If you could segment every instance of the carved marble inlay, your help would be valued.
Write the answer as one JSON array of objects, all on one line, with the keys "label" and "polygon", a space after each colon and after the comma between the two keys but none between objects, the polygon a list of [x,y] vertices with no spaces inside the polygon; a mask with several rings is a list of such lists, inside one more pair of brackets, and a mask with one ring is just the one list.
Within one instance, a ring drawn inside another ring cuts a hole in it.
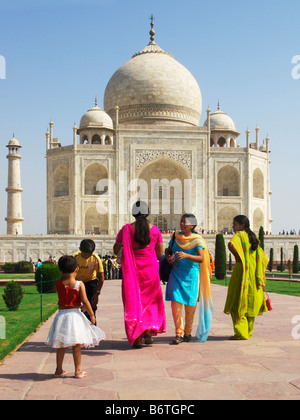
[{"label": "carved marble inlay", "polygon": [[162,158],[168,158],[181,163],[184,167],[188,169],[191,175],[192,167],[192,156],[190,151],[175,151],[153,150],[137,150],[135,154],[135,166],[137,172],[141,168],[147,163]]}]

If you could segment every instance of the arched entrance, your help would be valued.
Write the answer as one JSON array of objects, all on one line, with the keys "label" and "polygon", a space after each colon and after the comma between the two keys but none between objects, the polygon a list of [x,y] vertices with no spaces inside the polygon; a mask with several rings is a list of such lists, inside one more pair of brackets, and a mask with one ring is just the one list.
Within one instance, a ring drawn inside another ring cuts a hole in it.
[{"label": "arched entrance", "polygon": [[190,192],[185,181],[191,180],[189,173],[182,165],[170,159],[163,158],[152,162],[142,169],[138,178],[145,181],[148,187],[148,203],[150,210],[150,214],[149,218],[153,223],[157,222],[161,230],[168,230],[178,229],[180,221],[181,215],[185,212],[191,211],[191,209],[185,209],[186,203],[191,201],[186,195]]}]

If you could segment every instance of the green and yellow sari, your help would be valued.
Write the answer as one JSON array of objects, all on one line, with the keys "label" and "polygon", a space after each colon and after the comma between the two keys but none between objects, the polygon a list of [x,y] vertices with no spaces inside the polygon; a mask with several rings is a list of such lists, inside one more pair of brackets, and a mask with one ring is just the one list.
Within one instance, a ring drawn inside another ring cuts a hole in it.
[{"label": "green and yellow sari", "polygon": [[268,311],[264,292],[261,286],[266,284],[265,272],[268,262],[268,258],[260,246],[254,251],[252,250],[248,235],[245,231],[239,231],[232,237],[231,242],[239,256],[241,262],[237,262],[235,266],[229,283],[227,297],[224,310],[225,314],[231,314],[236,339],[246,339],[250,338],[253,332],[255,317]]}]

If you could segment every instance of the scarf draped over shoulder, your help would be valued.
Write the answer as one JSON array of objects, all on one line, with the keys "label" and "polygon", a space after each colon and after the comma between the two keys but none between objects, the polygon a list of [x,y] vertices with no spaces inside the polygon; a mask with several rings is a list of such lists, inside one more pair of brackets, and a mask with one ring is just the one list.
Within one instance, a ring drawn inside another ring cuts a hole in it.
[{"label": "scarf draped over shoulder", "polygon": [[203,247],[203,262],[199,264],[200,268],[199,295],[199,308],[198,325],[196,333],[197,339],[201,342],[205,342],[207,339],[211,328],[213,312],[213,306],[211,286],[210,277],[211,279],[210,264],[210,255],[206,244],[203,238],[198,234],[191,235],[187,237],[176,231],[175,234],[175,240],[178,246],[179,246],[184,250],[189,250],[196,247]]}]

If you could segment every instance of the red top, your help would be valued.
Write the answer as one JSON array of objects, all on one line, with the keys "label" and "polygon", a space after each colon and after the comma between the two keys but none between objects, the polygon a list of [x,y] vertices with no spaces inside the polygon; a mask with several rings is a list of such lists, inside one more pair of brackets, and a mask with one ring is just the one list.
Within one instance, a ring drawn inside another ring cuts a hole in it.
[{"label": "red top", "polygon": [[[80,307],[81,305],[81,301],[79,289],[79,284],[78,283],[78,289],[69,287],[64,285],[62,280],[58,280],[56,283],[56,287],[58,294],[59,299],[58,304],[59,306],[64,307]],[[78,282],[76,282],[76,287],[77,285]]]}]

